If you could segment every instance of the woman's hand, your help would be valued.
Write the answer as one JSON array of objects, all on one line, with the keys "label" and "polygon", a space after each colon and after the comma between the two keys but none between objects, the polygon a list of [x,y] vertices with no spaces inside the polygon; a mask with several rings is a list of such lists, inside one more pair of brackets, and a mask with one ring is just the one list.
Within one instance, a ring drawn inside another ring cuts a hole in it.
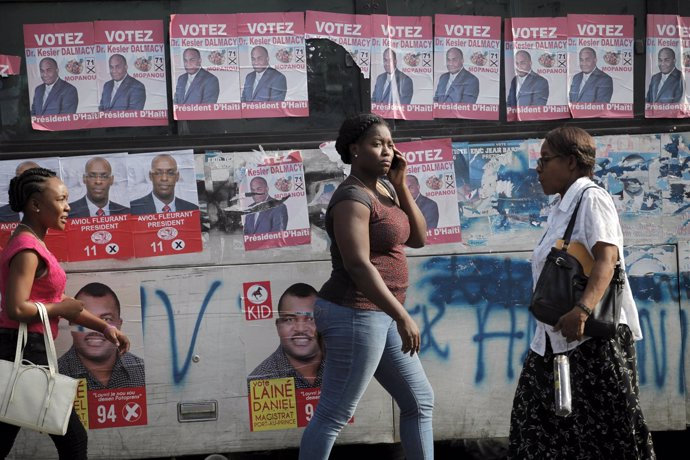
[{"label": "woman's hand", "polygon": [[402,340],[402,344],[401,351],[405,354],[409,353],[412,357],[415,353],[419,353],[421,339],[419,329],[417,325],[407,313],[400,320],[396,321],[398,332]]},{"label": "woman's hand", "polygon": [[83,302],[72,297],[67,296],[63,294],[62,300],[58,303],[53,305],[53,312],[62,317],[70,321],[72,321],[80,315],[84,308],[84,304]]},{"label": "woman's hand", "polygon": [[393,147],[394,156],[392,162],[391,166],[388,171],[387,176],[389,180],[394,187],[401,187],[405,184],[406,168],[408,163],[404,156],[397,148]]},{"label": "woman's hand", "polygon": [[585,323],[588,317],[587,313],[579,307],[573,307],[570,311],[560,317],[558,321],[552,330],[555,332],[561,332],[568,342],[579,340],[583,337],[584,333]]},{"label": "woman's hand", "polygon": [[121,355],[129,351],[130,347],[130,343],[129,339],[126,334],[125,334],[116,327],[111,325],[110,325],[102,332],[105,338],[116,346],[120,355]]}]

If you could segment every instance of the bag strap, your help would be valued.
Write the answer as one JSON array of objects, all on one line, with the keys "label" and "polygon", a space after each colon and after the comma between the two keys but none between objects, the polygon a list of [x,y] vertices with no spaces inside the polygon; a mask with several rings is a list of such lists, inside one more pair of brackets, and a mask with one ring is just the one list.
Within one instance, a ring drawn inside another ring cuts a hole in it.
[{"label": "bag strap", "polygon": [[54,344],[48,314],[45,305],[40,302],[34,302],[37,307],[40,316],[44,327],[44,340],[48,364],[51,376],[55,374],[58,367],[57,364],[56,350]]},{"label": "bag strap", "polygon": [[597,187],[596,185],[592,185],[583,189],[583,190],[574,209],[567,227],[563,237],[564,244],[562,249],[567,250],[573,230],[579,208],[583,197],[586,190]]},{"label": "bag strap", "polygon": [[23,352],[28,339],[28,330],[27,323],[21,322],[19,325],[18,332],[16,348],[14,364],[14,368],[17,369],[23,360]]}]

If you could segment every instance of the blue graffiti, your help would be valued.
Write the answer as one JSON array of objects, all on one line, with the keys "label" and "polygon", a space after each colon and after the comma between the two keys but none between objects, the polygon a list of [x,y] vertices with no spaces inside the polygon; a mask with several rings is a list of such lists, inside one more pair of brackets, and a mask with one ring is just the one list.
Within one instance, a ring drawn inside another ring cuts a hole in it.
[{"label": "blue graffiti", "polygon": [[[524,338],[524,332],[517,329],[517,309],[526,309],[531,291],[531,276],[529,264],[523,260],[514,260],[509,257],[502,258],[477,256],[451,256],[449,257],[434,257],[422,264],[426,275],[417,282],[417,289],[429,291],[429,302],[438,312],[432,322],[423,322],[423,351],[427,351],[426,347],[430,347],[442,358],[447,359],[450,353],[448,345],[440,347],[433,335],[433,326],[444,316],[447,307],[474,308],[476,317],[478,333],[473,336],[473,340],[477,345],[477,367],[474,382],[479,383],[486,377],[485,364],[485,342],[495,340],[508,340],[508,360],[507,375],[512,379],[515,374],[513,357],[515,353],[516,341]],[[495,312],[509,312],[511,325],[509,331],[493,331],[489,329],[489,321]],[[427,311],[425,306],[417,305],[412,312]]]},{"label": "blue graffiti", "polygon": [[[440,343],[433,330],[442,322],[450,308],[474,309],[477,331],[471,338],[476,345],[476,367],[474,379],[476,385],[488,378],[486,370],[486,355],[489,342],[506,341],[506,377],[511,380],[515,378],[517,373],[515,368],[527,355],[535,326],[535,321],[528,311],[532,282],[531,268],[528,260],[513,256],[454,255],[433,257],[421,262],[420,272],[424,274],[415,284],[415,289],[427,293],[427,303],[419,302],[409,309],[410,313],[421,317],[422,353],[430,353],[444,360],[451,360],[452,350],[450,343]],[[650,380],[658,387],[664,387],[669,374],[668,362],[670,353],[667,334],[668,321],[676,321],[677,317],[673,311],[669,315],[668,305],[678,304],[680,296],[677,276],[665,273],[658,273],[646,276],[631,276],[629,281],[639,308],[640,321],[645,340],[637,343],[639,376],[642,384]],[[687,336],[686,314],[680,311],[681,331],[680,356],[682,380]],[[492,328],[490,323],[497,318],[504,318],[508,313],[509,327],[500,329]],[[684,394],[684,386],[681,380],[678,391]]]},{"label": "blue graffiti", "polygon": [[[155,294],[159,297],[167,313],[171,346],[172,361],[173,367],[173,380],[175,384],[181,383],[188,371],[191,361],[200,326],[207,307],[215,291],[222,285],[221,281],[215,280],[211,285],[201,305],[197,318],[187,353],[187,354],[181,367],[178,361],[178,353],[174,314],[171,302],[166,292],[159,289],[155,290]],[[146,291],[142,285],[140,291],[142,310],[142,317],[146,319],[146,310],[148,305]]]}]

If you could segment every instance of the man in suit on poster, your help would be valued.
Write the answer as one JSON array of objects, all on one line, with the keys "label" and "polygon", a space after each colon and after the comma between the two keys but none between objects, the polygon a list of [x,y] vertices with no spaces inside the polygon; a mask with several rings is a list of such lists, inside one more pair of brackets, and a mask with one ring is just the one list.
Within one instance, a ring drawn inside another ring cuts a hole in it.
[{"label": "man in suit on poster", "polygon": [[43,83],[35,88],[35,92],[31,109],[31,115],[36,116],[42,115],[65,114],[71,114],[76,113],[78,104],[78,93],[76,88],[72,85],[59,78],[58,65],[54,58],[46,57],[41,60],[39,64],[40,75]]},{"label": "man in suit on poster", "polygon": [[520,50],[515,53],[515,66],[516,76],[512,79],[507,99],[507,104],[509,107],[524,106],[543,106],[547,104],[549,93],[548,81],[543,77],[532,71],[532,63],[531,56],[526,50]]},{"label": "man in suit on poster", "polygon": [[180,176],[178,169],[176,160],[170,154],[159,154],[153,158],[149,175],[152,185],[152,192],[131,202],[131,214],[136,215],[149,214],[165,212],[173,212],[197,210],[199,206],[175,196],[175,188]]},{"label": "man in suit on poster", "polygon": [[219,92],[219,82],[216,76],[201,67],[201,55],[198,49],[194,48],[187,48],[183,53],[183,62],[186,73],[178,77],[174,99],[174,104],[212,104],[218,102]]},{"label": "man in suit on poster", "polygon": [[119,54],[113,54],[109,59],[109,70],[112,79],[104,84],[103,91],[99,107],[99,111],[137,110],[143,110],[146,99],[146,92],[144,84],[138,80],[128,75],[128,67],[125,57]]},{"label": "man in suit on poster", "polygon": [[99,157],[93,157],[86,162],[85,167],[85,171],[82,178],[83,182],[86,187],[86,194],[81,198],[69,204],[70,208],[69,217],[83,217],[106,216],[120,214],[126,214],[130,212],[128,208],[109,199],[109,191],[114,182],[111,165],[105,158]]},{"label": "man in suit on poster", "polygon": [[253,71],[246,76],[241,97],[241,102],[276,101],[284,101],[287,93],[287,81],[285,75],[274,68],[270,67],[268,51],[264,46],[255,46],[250,53]]},{"label": "man in suit on poster", "polygon": [[660,72],[653,75],[650,82],[646,98],[646,103],[677,103],[682,100],[684,93],[684,79],[682,73],[676,66],[676,57],[673,49],[665,47],[660,50],[658,54],[658,65]]},{"label": "man in suit on poster", "polygon": [[[17,222],[21,221],[22,216],[18,213],[12,210],[9,204],[0,207],[0,222]],[[36,162],[29,160],[18,164],[15,170],[15,177],[21,175],[25,171],[32,168],[36,168],[40,167]]]},{"label": "man in suit on poster", "polygon": [[[268,185],[266,179],[260,176],[256,176],[250,182],[250,187],[252,198],[254,203],[249,209],[250,213],[245,217],[244,229],[243,233],[246,235],[276,232],[286,230],[288,222],[288,211],[286,205],[272,197],[268,193]],[[262,210],[251,211],[257,207]],[[270,206],[264,210],[266,204]]]},{"label": "man in suit on poster", "polygon": [[569,101],[572,103],[609,103],[612,97],[613,91],[613,82],[611,76],[597,68],[597,58],[595,50],[589,47],[583,47],[579,53],[579,64],[581,72],[574,75],[569,92]]},{"label": "man in suit on poster", "polygon": [[406,177],[406,182],[412,196],[423,215],[427,225],[427,229],[438,228],[439,214],[438,204],[432,199],[425,196],[420,193],[420,188],[418,178],[414,175],[408,174]]},{"label": "man in suit on poster", "polygon": [[464,63],[464,59],[462,51],[459,48],[453,47],[446,52],[446,64],[448,71],[440,76],[436,91],[434,98],[434,102],[445,103],[468,103],[472,104],[476,103],[479,92],[479,81],[477,77],[463,67]]},{"label": "man in suit on poster", "polygon": [[378,76],[375,85],[374,90],[371,97],[371,101],[376,103],[399,104],[410,104],[414,91],[412,79],[401,71],[397,69],[397,55],[392,49],[388,48],[383,53],[383,65],[385,71]]}]

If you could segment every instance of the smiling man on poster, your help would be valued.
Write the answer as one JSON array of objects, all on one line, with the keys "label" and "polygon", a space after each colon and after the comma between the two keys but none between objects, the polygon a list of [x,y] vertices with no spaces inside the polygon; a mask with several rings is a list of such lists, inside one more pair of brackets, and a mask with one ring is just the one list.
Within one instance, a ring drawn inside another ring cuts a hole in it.
[{"label": "smiling man on poster", "polygon": [[99,157],[95,157],[88,160],[85,165],[85,169],[82,179],[86,189],[86,194],[81,198],[69,204],[70,208],[69,217],[83,217],[106,216],[118,214],[126,214],[130,211],[127,207],[112,201],[109,198],[109,191],[114,182],[111,165],[105,158]]},{"label": "smiling man on poster", "polygon": [[448,72],[444,73],[440,76],[436,91],[434,98],[434,102],[445,103],[468,103],[472,104],[476,103],[479,93],[479,79],[473,74],[464,68],[464,59],[462,51],[459,48],[453,47],[446,52],[446,65]]},{"label": "smiling man on poster", "polygon": [[59,74],[58,65],[55,59],[47,57],[42,59],[39,64],[40,76],[43,83],[35,88],[35,92],[31,109],[31,115],[35,116],[42,115],[67,114],[72,114],[76,113],[78,104],[78,93],[76,88],[72,85],[59,78]]},{"label": "smiling man on poster", "polygon": [[375,85],[371,98],[371,102],[377,103],[398,104],[410,104],[413,96],[413,83],[412,79],[401,71],[397,69],[397,57],[395,52],[390,48],[386,48],[383,53],[383,66],[385,71],[378,76]]},{"label": "smiling man on poster", "polygon": [[174,104],[212,104],[218,102],[219,92],[219,82],[216,76],[201,67],[201,55],[198,49],[194,48],[186,48],[183,53],[183,61],[185,73],[178,77],[174,99]]},{"label": "smiling man on poster", "polygon": [[144,84],[129,75],[127,63],[125,57],[120,54],[113,54],[109,59],[109,67],[110,75],[112,79],[104,84],[103,91],[99,106],[99,111],[139,110],[143,110],[146,99],[146,90]]},{"label": "smiling man on poster", "polygon": [[270,67],[268,51],[264,46],[255,46],[250,53],[253,71],[247,74],[242,91],[241,100],[243,102],[284,101],[287,93],[287,81],[285,75],[274,68]]},{"label": "smiling man on poster", "polygon": [[160,154],[155,156],[151,162],[151,168],[149,172],[149,177],[152,184],[152,192],[131,202],[131,211],[133,215],[151,214],[165,212],[173,212],[197,210],[199,206],[175,196],[175,188],[180,176],[176,160],[170,154]]},{"label": "smiling man on poster", "polygon": [[653,75],[650,82],[646,98],[646,103],[677,103],[681,101],[684,93],[684,82],[682,73],[676,66],[676,57],[675,52],[670,48],[666,47],[659,50],[658,55],[658,67],[660,72]]},{"label": "smiling man on poster", "polygon": [[597,58],[595,50],[589,47],[583,47],[579,53],[579,64],[581,72],[574,75],[571,85],[569,95],[569,101],[572,103],[578,102],[585,103],[609,103],[612,97],[613,91],[613,82],[611,76],[597,68]]},{"label": "smiling man on poster", "polygon": [[520,50],[515,53],[515,68],[516,76],[512,79],[507,99],[507,105],[511,107],[522,106],[543,106],[547,105],[549,94],[549,88],[548,81],[543,77],[532,71],[532,61],[531,56],[526,50]]}]

